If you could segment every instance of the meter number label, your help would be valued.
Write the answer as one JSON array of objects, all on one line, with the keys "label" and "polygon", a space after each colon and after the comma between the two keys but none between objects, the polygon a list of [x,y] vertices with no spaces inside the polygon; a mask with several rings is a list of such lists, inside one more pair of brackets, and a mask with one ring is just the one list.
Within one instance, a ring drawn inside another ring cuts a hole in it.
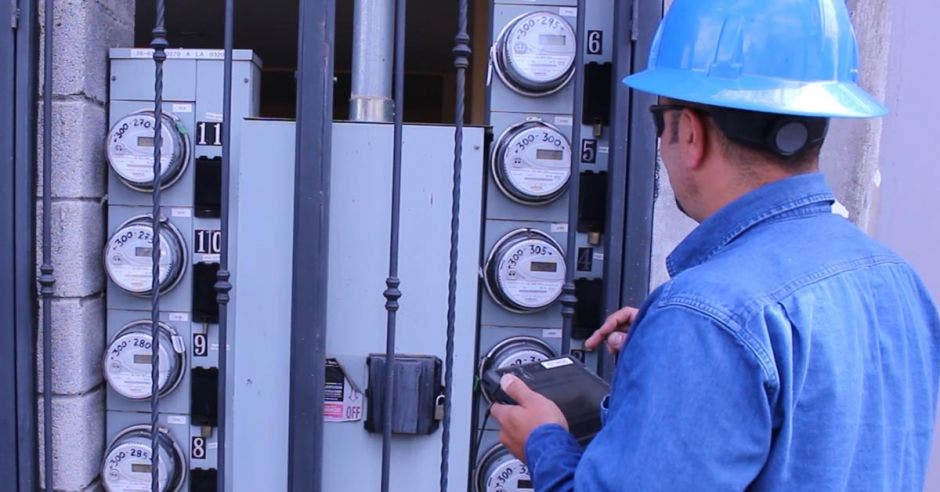
[{"label": "meter number label", "polygon": [[201,121],[197,123],[197,145],[216,146],[222,146],[222,122],[215,122]]},{"label": "meter number label", "polygon": [[208,354],[208,344],[207,335],[203,333],[193,333],[193,355],[199,357],[206,357]]},{"label": "meter number label", "polygon": [[603,52],[603,31],[597,30],[589,30],[587,33],[587,54],[592,55],[601,55]]},{"label": "meter number label", "polygon": [[597,139],[582,139],[581,148],[581,162],[593,164],[596,163],[597,151]]},{"label": "meter number label", "polygon": [[196,436],[191,438],[191,459],[199,459],[201,460],[206,458],[206,441],[204,437]]},{"label": "meter number label", "polygon": [[221,254],[222,233],[221,230],[216,230],[196,229],[194,235],[194,243],[195,253],[200,254]]}]

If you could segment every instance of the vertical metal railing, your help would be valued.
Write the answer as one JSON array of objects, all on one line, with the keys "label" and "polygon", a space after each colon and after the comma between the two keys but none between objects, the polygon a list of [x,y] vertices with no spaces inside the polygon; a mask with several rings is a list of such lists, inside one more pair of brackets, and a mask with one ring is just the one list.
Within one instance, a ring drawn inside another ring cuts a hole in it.
[{"label": "vertical metal railing", "polygon": [[[39,489],[38,471],[41,465],[38,451],[38,430],[36,395],[37,391],[36,378],[36,281],[35,268],[37,256],[35,245],[36,232],[35,175],[37,150],[36,141],[38,122],[37,102],[39,29],[38,0],[20,0],[17,5],[19,17],[16,32],[16,90],[14,130],[16,159],[15,164],[15,234],[14,238],[16,257],[15,275],[16,319],[15,327],[17,360],[16,381],[19,490],[25,491]],[[49,235],[44,228],[43,234],[48,245]],[[47,413],[44,418],[51,423],[51,415]],[[51,447],[45,450],[51,456]]]},{"label": "vertical metal railing", "polygon": [[320,491],[322,484],[323,426],[323,408],[325,377],[326,319],[330,189],[330,166],[332,127],[334,34],[335,28],[335,0],[305,0],[299,2],[299,21],[297,93],[296,156],[294,190],[294,220],[291,330],[288,479],[288,489],[293,492]]},{"label": "vertical metal railing", "polygon": [[[580,172],[581,152],[571,152],[571,169],[568,190],[568,222],[567,239],[565,281],[560,299],[563,319],[561,354],[568,354],[570,350],[573,317],[577,300],[575,293],[574,274],[577,263],[577,230],[580,187]],[[585,9],[585,0],[577,0],[577,15],[574,91],[572,137],[572,144],[580,148],[582,124],[583,100],[582,96],[584,83],[584,63]]]},{"label": "vertical metal railing", "polygon": [[160,339],[159,326],[160,290],[159,265],[161,253],[160,248],[161,222],[160,218],[161,180],[162,119],[163,89],[163,64],[166,59],[165,50],[168,46],[165,27],[165,0],[156,0],[155,26],[152,32],[153,37],[151,44],[155,66],[154,105],[154,120],[153,184],[152,199],[152,225],[153,235],[151,256],[152,260],[151,275],[151,392],[150,406],[151,492],[160,492],[159,475],[159,448],[160,441],[159,418],[160,393],[159,382],[159,361]]},{"label": "vertical metal railing", "polygon": [[457,34],[455,38],[455,46],[452,50],[456,72],[456,87],[454,149],[453,178],[449,261],[445,361],[444,404],[440,479],[439,483],[441,492],[446,492],[448,484],[453,382],[454,343],[456,315],[455,309],[456,305],[457,273],[459,230],[459,216],[460,208],[463,137],[465,109],[466,73],[471,55],[470,38],[467,32],[468,8],[468,0],[458,0]]},{"label": "vertical metal railing", "polygon": [[386,341],[386,357],[385,406],[383,410],[383,425],[381,491],[386,492],[389,488],[392,424],[392,416],[395,392],[395,369],[394,364],[397,311],[399,307],[398,300],[401,296],[398,273],[401,184],[402,137],[404,102],[404,55],[407,0],[396,0],[395,11],[394,84],[394,127],[392,193],[389,270],[386,282],[387,288],[383,294],[386,299],[387,320]]},{"label": "vertical metal railing", "polygon": [[51,236],[52,196],[51,161],[52,139],[52,95],[53,89],[52,74],[54,10],[52,0],[45,0],[44,6],[43,81],[43,169],[42,226],[43,242],[39,281],[42,300],[43,326],[42,348],[43,358],[43,406],[44,486],[46,490],[53,490],[53,452],[52,419],[52,358],[51,354],[52,324],[51,303],[54,292],[55,277],[51,259]]},{"label": "vertical metal railing", "polygon": [[[632,59],[631,44],[632,22],[631,17],[633,0],[615,0],[613,16],[613,46],[611,92],[610,123],[610,147],[608,173],[607,204],[604,246],[605,255],[603,276],[605,283],[602,306],[605,317],[620,308],[622,302],[621,295],[621,275],[624,267],[623,254],[623,241],[625,225],[622,214],[626,207],[627,199],[626,195],[628,143],[627,139],[629,124],[628,118],[620,115],[629,115],[629,90],[620,81],[630,73]],[[605,350],[598,350],[598,373],[608,379],[612,377],[615,359]]]},{"label": "vertical metal railing", "polygon": [[226,390],[228,378],[227,366],[228,356],[228,303],[230,299],[229,293],[233,287],[230,281],[229,260],[229,218],[231,145],[232,111],[232,70],[234,23],[234,0],[225,0],[224,32],[224,50],[222,148],[220,211],[221,246],[220,257],[220,264],[215,285],[219,307],[218,330],[219,347],[217,401],[217,471],[218,475],[217,490],[223,492],[225,488],[226,456],[226,425],[227,413]]}]

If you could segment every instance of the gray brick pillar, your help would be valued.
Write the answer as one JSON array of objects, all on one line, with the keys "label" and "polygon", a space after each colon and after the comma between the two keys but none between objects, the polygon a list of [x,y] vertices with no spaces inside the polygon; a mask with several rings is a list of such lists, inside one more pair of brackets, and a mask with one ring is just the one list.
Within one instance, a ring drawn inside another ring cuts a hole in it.
[{"label": "gray brick pillar", "polygon": [[[52,312],[52,370],[54,486],[56,490],[79,491],[97,487],[99,471],[105,444],[104,386],[101,366],[105,341],[105,281],[101,258],[105,239],[106,165],[102,145],[107,131],[106,103],[107,99],[108,47],[131,46],[133,39],[134,2],[129,0],[56,0],[54,11],[52,172],[51,248],[56,280]],[[41,256],[42,168],[38,161],[37,216],[37,258]],[[37,356],[39,391],[39,417],[42,422],[42,399],[50,393],[42,385],[41,337]],[[40,129],[39,156],[43,144]],[[42,447],[41,424],[39,442]]]}]

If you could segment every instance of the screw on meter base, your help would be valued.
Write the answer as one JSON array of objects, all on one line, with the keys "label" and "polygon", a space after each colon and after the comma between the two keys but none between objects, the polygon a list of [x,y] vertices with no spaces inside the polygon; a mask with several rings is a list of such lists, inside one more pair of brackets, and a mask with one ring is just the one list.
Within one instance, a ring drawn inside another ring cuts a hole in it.
[{"label": "screw on meter base", "polygon": [[545,309],[555,301],[561,294],[564,283],[566,269],[564,254],[559,244],[547,234],[537,229],[525,228],[512,231],[501,238],[491,250],[483,270],[484,284],[492,299],[503,308],[516,313],[531,313]]},{"label": "screw on meter base", "polygon": [[510,199],[523,205],[540,205],[549,203],[563,195],[567,188],[571,172],[571,149],[569,139],[556,127],[538,120],[530,120],[512,126],[506,129],[497,140],[495,150],[491,155],[491,170],[496,186]]},{"label": "screw on meter base", "polygon": [[181,177],[188,164],[190,152],[190,137],[177,116],[167,113],[162,113],[160,174],[159,179],[154,179],[153,162],[155,139],[155,119],[153,110],[141,110],[129,114],[118,120],[108,133],[106,144],[106,157],[113,171],[124,184],[137,191],[148,192],[153,190],[158,180],[161,190],[171,186]]},{"label": "screw on meter base", "polygon": [[[152,450],[150,428],[146,425],[137,425],[125,429],[116,436],[106,450],[101,476],[104,489],[110,492],[119,492],[151,490]],[[173,492],[180,490],[186,474],[186,462],[182,450],[166,430],[162,429],[158,433],[159,473],[158,483],[160,491]]]},{"label": "screw on meter base", "polygon": [[[106,271],[113,284],[135,296],[145,297],[151,295],[152,283],[152,270],[153,222],[150,214],[134,217],[123,223],[110,237],[104,251],[104,262]],[[161,294],[170,290],[181,280],[188,258],[184,238],[176,227],[163,217],[161,223],[159,282]]]},{"label": "screw on meter base", "polygon": [[511,455],[503,445],[497,444],[486,451],[479,461],[474,471],[474,482],[476,492],[518,492],[534,490],[528,467],[522,462]]},{"label": "screw on meter base", "polygon": [[544,11],[537,11],[521,15],[512,20],[503,28],[491,49],[491,58],[498,77],[512,90],[522,95],[533,97],[547,96],[561,90],[572,78],[575,72],[576,38],[574,30],[566,20],[555,13]]},{"label": "screw on meter base", "polygon": [[[532,362],[538,362],[556,357],[554,349],[545,342],[537,338],[528,336],[517,336],[505,339],[498,343],[480,360],[477,377],[482,380],[487,371],[494,369],[500,369]],[[488,403],[492,403],[493,399],[485,385],[480,385],[481,391],[484,398]]]},{"label": "screw on meter base", "polygon": [[[110,387],[117,393],[126,398],[133,400],[145,400],[151,397],[151,375],[152,325],[149,320],[138,320],[125,325],[111,340],[106,351],[104,361],[104,373]],[[185,351],[181,338],[172,327],[159,322],[160,349],[159,366],[159,394],[163,396],[171,392],[179,385],[185,371],[186,362]]]}]

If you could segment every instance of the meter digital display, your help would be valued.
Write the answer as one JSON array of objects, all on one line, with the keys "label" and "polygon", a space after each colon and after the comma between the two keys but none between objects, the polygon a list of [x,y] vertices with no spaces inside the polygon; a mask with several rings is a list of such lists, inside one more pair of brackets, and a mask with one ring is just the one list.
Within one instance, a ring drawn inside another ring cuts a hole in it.
[{"label": "meter digital display", "polygon": [[[138,320],[130,323],[121,329],[110,342],[105,355],[104,366],[105,377],[112,389],[125,398],[136,400],[150,399],[151,395],[152,345],[151,324],[150,320]],[[164,395],[176,388],[183,376],[185,367],[185,349],[182,338],[168,325],[160,322],[158,332],[160,337],[159,370],[159,378],[158,383],[160,395]]]},{"label": "meter digital display", "polygon": [[[151,491],[151,435],[147,425],[129,427],[116,436],[106,451],[102,473],[102,482],[105,490],[113,492]],[[159,467],[158,472],[159,491],[174,492],[181,489],[186,468],[184,455],[179,447],[165,431],[161,430],[158,439]]]},{"label": "meter digital display", "polygon": [[[478,377],[481,381],[485,373],[492,369],[502,369],[508,367],[547,360],[555,357],[555,351],[545,342],[537,338],[526,336],[509,337],[496,345],[481,359],[478,371]],[[492,399],[485,385],[480,385],[481,391],[486,401],[492,403]]]},{"label": "meter digital display", "polygon": [[162,189],[171,185],[177,181],[187,166],[189,155],[190,140],[187,132],[178,118],[165,112],[161,116],[161,152],[159,180],[154,179],[153,168],[153,159],[155,140],[155,119],[153,110],[142,110],[127,115],[116,122],[108,134],[106,144],[106,155],[108,162],[119,178],[128,186],[139,191],[152,191],[157,181]]},{"label": "meter digital display", "polygon": [[[153,229],[151,216],[144,215],[133,218],[124,223],[109,238],[104,254],[105,267],[109,277],[118,287],[134,295],[145,296],[151,294],[152,280],[152,263]],[[161,293],[169,290],[177,284],[182,276],[187,254],[184,240],[178,229],[165,219],[161,219],[159,282]]]},{"label": "meter digital display", "polygon": [[497,444],[489,449],[481,458],[474,473],[474,481],[476,488],[476,492],[518,492],[534,490],[528,467],[522,462],[511,455],[502,444]]},{"label": "meter digital display", "polygon": [[527,205],[538,205],[548,203],[558,198],[566,191],[571,171],[571,148],[568,140],[558,128],[540,121],[528,121],[511,127],[504,131],[497,141],[491,160],[492,173],[498,188],[511,200]]},{"label": "meter digital display", "polygon": [[573,76],[576,50],[576,35],[571,25],[562,17],[554,13],[546,11],[538,11],[521,15],[512,20],[502,29],[491,50],[491,59],[497,75],[512,90],[523,95],[535,97],[549,95],[563,88]]},{"label": "meter digital display", "polygon": [[484,267],[484,283],[491,297],[505,309],[519,313],[533,312],[546,308],[560,296],[566,274],[564,255],[559,244],[544,232],[534,229],[519,229],[509,233],[499,240],[492,249]]}]

